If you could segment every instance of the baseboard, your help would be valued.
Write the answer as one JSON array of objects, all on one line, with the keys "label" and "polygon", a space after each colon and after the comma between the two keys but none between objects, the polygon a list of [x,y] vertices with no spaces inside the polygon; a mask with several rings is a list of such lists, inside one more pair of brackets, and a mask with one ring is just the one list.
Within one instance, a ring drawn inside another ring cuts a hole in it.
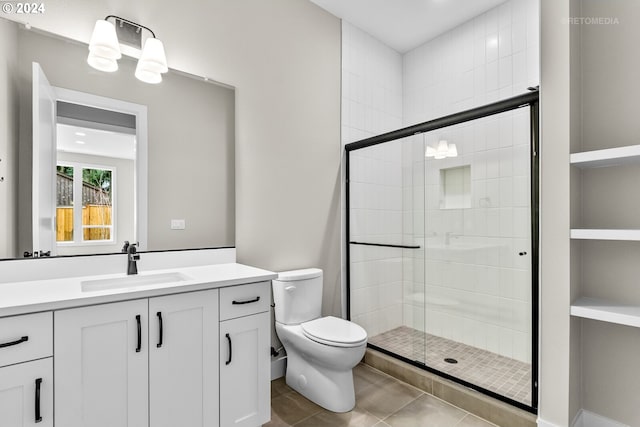
[{"label": "baseboard", "polygon": [[[581,409],[576,415],[571,424],[571,427],[630,427],[629,425],[623,424],[616,421],[586,410]],[[537,423],[537,427],[562,427],[538,418]]]},{"label": "baseboard", "polygon": [[286,355],[283,355],[276,358],[272,358],[271,363],[271,381],[285,376],[286,370]]},{"label": "baseboard", "polygon": [[631,427],[617,421],[610,419],[589,411],[581,409],[578,413],[573,423],[572,422],[572,427]]},{"label": "baseboard", "polygon": [[561,427],[557,425],[538,418],[536,423],[538,427]]}]

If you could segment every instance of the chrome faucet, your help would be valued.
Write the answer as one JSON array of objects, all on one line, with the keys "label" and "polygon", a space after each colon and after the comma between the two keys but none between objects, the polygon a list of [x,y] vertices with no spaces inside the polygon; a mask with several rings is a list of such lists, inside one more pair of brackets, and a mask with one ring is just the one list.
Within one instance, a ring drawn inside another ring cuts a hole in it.
[{"label": "chrome faucet", "polygon": [[452,232],[446,232],[445,235],[445,244],[447,247],[450,243],[450,240],[453,238],[458,238],[461,236],[457,234],[455,234]]},{"label": "chrome faucet", "polygon": [[133,244],[129,244],[126,248],[128,256],[128,262],[127,275],[134,275],[138,274],[137,266],[137,262],[140,258],[140,256],[137,252],[136,245],[134,242]]}]

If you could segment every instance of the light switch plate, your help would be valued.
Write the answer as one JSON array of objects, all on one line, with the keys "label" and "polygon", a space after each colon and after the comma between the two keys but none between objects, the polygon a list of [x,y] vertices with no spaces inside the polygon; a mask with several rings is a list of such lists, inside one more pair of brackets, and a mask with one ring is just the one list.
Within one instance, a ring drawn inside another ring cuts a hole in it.
[{"label": "light switch plate", "polygon": [[174,230],[184,230],[186,227],[185,220],[183,219],[172,219],[171,222],[171,229]]}]

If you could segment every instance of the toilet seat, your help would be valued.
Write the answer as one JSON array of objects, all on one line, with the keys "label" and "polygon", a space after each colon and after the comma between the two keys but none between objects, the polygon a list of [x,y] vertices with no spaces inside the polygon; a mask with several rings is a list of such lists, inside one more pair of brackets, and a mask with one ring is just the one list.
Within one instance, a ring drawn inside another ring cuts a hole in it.
[{"label": "toilet seat", "polygon": [[319,343],[336,347],[356,347],[363,344],[367,341],[367,333],[362,327],[352,322],[331,316],[327,316],[310,321],[301,323],[301,328],[304,335],[308,338]]}]

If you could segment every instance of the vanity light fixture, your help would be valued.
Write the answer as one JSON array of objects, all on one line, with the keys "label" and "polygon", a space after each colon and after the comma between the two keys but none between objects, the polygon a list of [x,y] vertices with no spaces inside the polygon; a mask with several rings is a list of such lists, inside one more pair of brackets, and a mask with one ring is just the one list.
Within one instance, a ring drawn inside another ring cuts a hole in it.
[{"label": "vanity light fixture", "polygon": [[89,54],[87,61],[89,65],[98,70],[108,72],[115,72],[118,68],[117,59],[121,59],[121,53],[116,33],[115,26],[105,18],[105,20],[98,20],[95,25],[89,45]]},{"label": "vanity light fixture", "polygon": [[425,157],[429,158],[432,157],[436,159],[442,159],[450,157],[457,157],[458,155],[456,144],[449,143],[445,140],[439,140],[436,148],[427,145],[425,151]]},{"label": "vanity light fixture", "polygon": [[[147,83],[156,84],[162,81],[162,74],[168,72],[168,67],[163,44],[160,40],[156,38],[155,33],[149,28],[120,17],[109,15],[103,20],[97,20],[89,45],[89,54],[87,61],[90,66],[101,71],[113,72],[118,69],[117,60],[121,58],[120,43],[129,45],[141,51],[135,73],[136,78]],[[142,29],[148,31],[152,36],[147,38],[142,48]],[[108,20],[113,18],[114,24]],[[117,37],[120,35],[121,42]]]}]

